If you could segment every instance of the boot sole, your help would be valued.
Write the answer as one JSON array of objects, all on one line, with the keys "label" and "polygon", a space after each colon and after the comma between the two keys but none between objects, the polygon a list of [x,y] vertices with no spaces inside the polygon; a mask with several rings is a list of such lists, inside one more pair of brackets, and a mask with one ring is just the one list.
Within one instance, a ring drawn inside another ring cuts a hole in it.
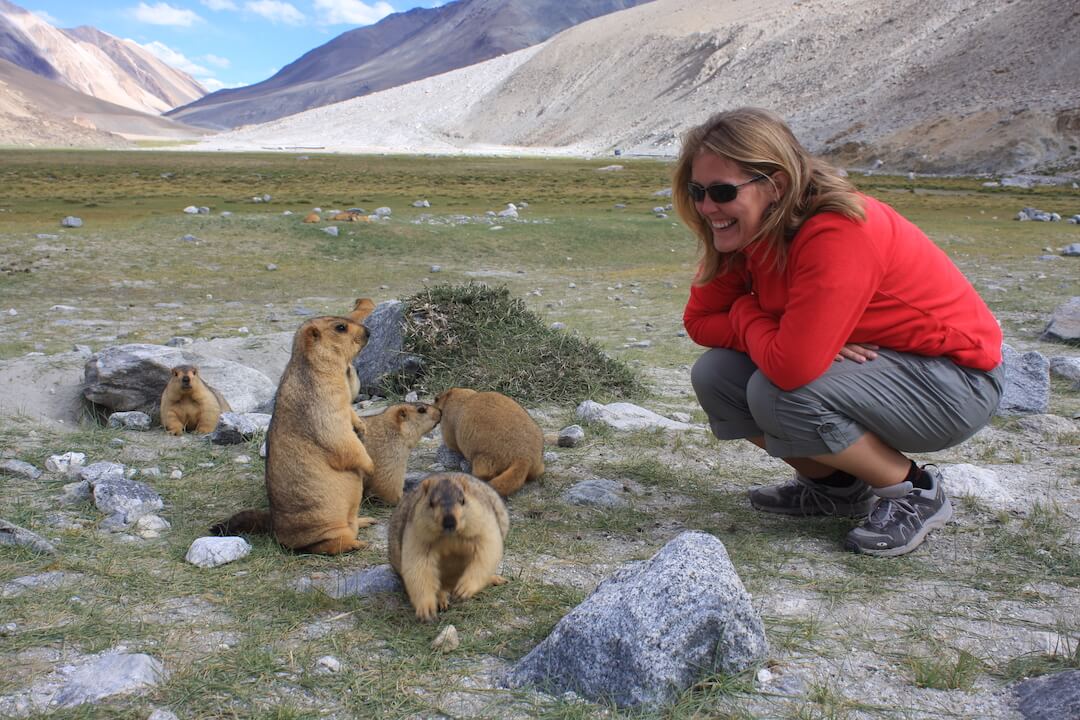
[{"label": "boot sole", "polygon": [[926,520],[918,533],[905,545],[881,550],[864,548],[849,540],[845,540],[845,549],[860,554],[864,554],[879,557],[895,557],[909,553],[923,543],[930,531],[944,527],[953,516],[953,509],[948,497],[944,497],[944,503],[937,513]]}]

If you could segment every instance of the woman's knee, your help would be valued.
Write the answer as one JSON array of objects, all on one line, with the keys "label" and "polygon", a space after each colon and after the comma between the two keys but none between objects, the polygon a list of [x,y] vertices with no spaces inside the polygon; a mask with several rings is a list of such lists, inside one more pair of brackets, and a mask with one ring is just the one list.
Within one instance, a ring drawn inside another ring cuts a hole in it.
[{"label": "woman's knee", "polygon": [[745,354],[724,348],[713,348],[701,355],[691,368],[691,383],[699,398],[707,394],[712,395],[719,393],[730,394],[734,388],[742,395],[748,377],[757,369]]}]

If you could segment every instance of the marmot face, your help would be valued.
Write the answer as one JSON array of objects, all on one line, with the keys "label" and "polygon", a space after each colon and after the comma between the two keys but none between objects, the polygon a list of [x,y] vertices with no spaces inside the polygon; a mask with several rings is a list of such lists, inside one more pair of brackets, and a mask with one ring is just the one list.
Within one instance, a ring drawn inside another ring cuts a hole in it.
[{"label": "marmot face", "polygon": [[195,366],[189,365],[179,365],[172,368],[172,376],[179,379],[181,392],[187,392],[191,390],[193,379],[198,376],[198,370]]},{"label": "marmot face", "polygon": [[444,534],[449,534],[462,529],[462,524],[466,499],[464,484],[460,481],[447,477],[443,477],[434,482],[429,480],[424,483],[425,500],[429,505],[431,517],[437,527],[441,527]]},{"label": "marmot face", "polygon": [[368,329],[363,325],[345,317],[323,316],[306,321],[297,338],[302,342],[305,355],[323,357],[329,359],[346,358],[350,360],[358,354],[366,344],[369,337]]}]

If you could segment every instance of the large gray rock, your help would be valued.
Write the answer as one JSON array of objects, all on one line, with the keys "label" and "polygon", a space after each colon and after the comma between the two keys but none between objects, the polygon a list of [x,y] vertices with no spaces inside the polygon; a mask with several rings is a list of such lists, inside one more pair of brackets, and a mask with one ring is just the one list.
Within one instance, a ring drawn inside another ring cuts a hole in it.
[{"label": "large gray rock", "polygon": [[14,459],[8,459],[0,463],[0,475],[9,475],[34,480],[38,479],[42,475],[42,471],[30,463]]},{"label": "large gray rock", "polygon": [[92,356],[85,364],[83,397],[112,411],[139,411],[158,416],[161,395],[169,379],[172,367],[182,364],[196,365],[205,381],[222,393],[236,413],[257,411],[267,406],[273,398],[276,386],[268,377],[258,370],[224,359],[202,356],[184,349],[150,344],[128,344],[106,348]]},{"label": "large gray rock", "polygon": [[388,377],[404,372],[408,378],[416,378],[422,370],[421,358],[403,352],[405,305],[400,300],[381,302],[363,322],[370,332],[369,341],[353,362],[361,385],[360,392],[372,395],[381,394],[383,381]]},{"label": "large gray rock", "polygon": [[1049,358],[1050,370],[1051,374],[1074,382],[1080,383],[1080,357],[1062,356],[1054,356]]},{"label": "large gray rock", "polygon": [[1071,670],[1050,675],[1027,679],[1013,687],[1018,700],[1018,708],[1025,720],[1075,720],[1080,718],[1080,670]]},{"label": "large gray rock", "polygon": [[1005,383],[997,414],[1007,416],[1047,413],[1049,405],[1050,383],[1049,362],[1041,353],[1034,351],[1021,354],[1006,343],[1002,348],[1005,377]]},{"label": "large gray rock", "polygon": [[29,688],[12,696],[0,697],[0,716],[24,716],[33,713],[45,713],[60,708],[70,708],[86,703],[93,703],[111,696],[135,693],[154,686],[166,679],[167,674],[161,662],[148,655],[113,650],[81,659],[73,663],[64,665]]},{"label": "large gray rock", "polygon": [[1073,343],[1080,343],[1080,296],[1074,296],[1060,306],[1055,310],[1049,323],[1043,333],[1043,339]]},{"label": "large gray rock", "polygon": [[538,686],[556,694],[572,691],[593,700],[613,701],[620,706],[644,705],[653,706],[670,702],[682,691],[709,674],[742,672],[764,657],[768,649],[763,626],[720,540],[701,532],[686,532],[671,541],[649,560],[623,569],[604,582],[582,603],[560,621],[550,635],[510,670],[506,681],[509,687]]}]

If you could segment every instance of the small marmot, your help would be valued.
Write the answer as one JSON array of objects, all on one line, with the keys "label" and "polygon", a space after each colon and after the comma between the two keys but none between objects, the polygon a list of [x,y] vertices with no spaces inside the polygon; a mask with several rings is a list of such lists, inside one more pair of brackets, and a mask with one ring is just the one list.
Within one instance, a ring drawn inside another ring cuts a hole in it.
[{"label": "small marmot", "polygon": [[472,389],[456,387],[445,391],[436,398],[435,404],[442,412],[441,426],[443,440],[448,448],[465,456],[471,464],[472,474],[488,482],[504,498],[521,489],[525,482],[534,480],[544,472],[543,451],[544,437],[540,427],[516,401],[498,392],[479,392]]},{"label": "small marmot", "polygon": [[503,500],[490,486],[476,478],[463,473],[437,473],[429,476],[407,493],[392,515],[388,536],[390,563],[402,578],[410,601],[418,619],[426,622],[434,620],[438,610],[447,609],[450,599],[466,600],[490,585],[500,585],[507,581],[496,573],[503,554],[504,540],[509,530],[509,517]]},{"label": "small marmot", "polygon": [[387,503],[396,504],[401,500],[410,451],[419,443],[420,439],[434,428],[440,420],[441,412],[436,406],[424,403],[402,403],[390,406],[383,413],[363,418],[366,428],[361,438],[374,463],[375,473],[366,480],[364,491],[375,495]]},{"label": "small marmot", "polygon": [[364,478],[374,475],[374,464],[359,437],[366,427],[352,408],[345,368],[367,342],[367,328],[346,317],[323,316],[307,320],[295,334],[291,356],[280,381],[267,436],[265,479],[270,511],[244,511],[210,529],[215,534],[265,531],[268,525],[279,543],[294,550],[333,555],[366,546],[357,539],[358,528],[370,525],[374,520],[357,516],[362,497]]},{"label": "small marmot", "polygon": [[203,381],[196,366],[187,364],[172,367],[170,378],[161,396],[160,409],[161,423],[170,434],[181,435],[186,430],[201,433],[208,433],[214,430],[222,412],[231,412],[231,407],[219,391]]}]

